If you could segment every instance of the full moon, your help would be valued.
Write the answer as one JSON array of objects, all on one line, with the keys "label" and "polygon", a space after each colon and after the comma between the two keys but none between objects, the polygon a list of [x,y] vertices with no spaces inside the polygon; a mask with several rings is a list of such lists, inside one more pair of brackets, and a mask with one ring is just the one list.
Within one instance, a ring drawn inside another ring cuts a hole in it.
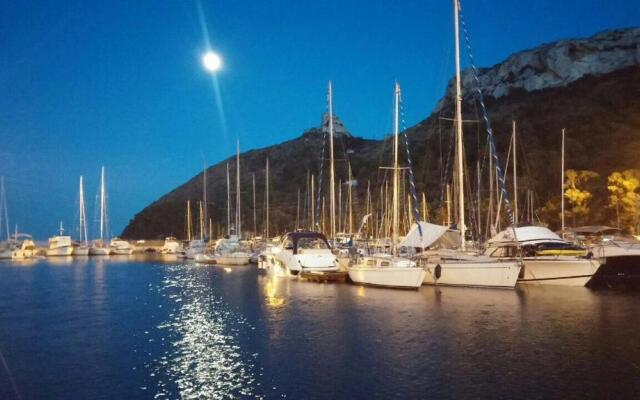
[{"label": "full moon", "polygon": [[217,54],[213,52],[209,51],[209,52],[205,53],[202,59],[203,64],[206,69],[211,72],[215,72],[222,68],[222,61],[221,57]]}]

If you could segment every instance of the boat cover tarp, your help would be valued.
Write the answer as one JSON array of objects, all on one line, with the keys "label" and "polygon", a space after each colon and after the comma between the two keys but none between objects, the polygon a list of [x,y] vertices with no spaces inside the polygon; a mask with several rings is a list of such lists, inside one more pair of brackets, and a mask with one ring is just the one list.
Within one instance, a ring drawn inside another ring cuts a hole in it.
[{"label": "boat cover tarp", "polygon": [[[516,233],[518,242],[545,241],[556,241],[560,242],[563,241],[557,234],[545,227],[539,226],[527,226],[525,227],[516,227]],[[499,243],[507,243],[514,242],[513,228],[507,228],[488,240],[488,244]]]},{"label": "boat cover tarp", "polygon": [[[400,247],[405,247],[424,248],[428,247],[436,241],[449,229],[447,226],[443,226],[420,221],[419,223],[414,223],[405,238],[400,243]],[[421,232],[418,228],[418,224],[420,224]]]}]

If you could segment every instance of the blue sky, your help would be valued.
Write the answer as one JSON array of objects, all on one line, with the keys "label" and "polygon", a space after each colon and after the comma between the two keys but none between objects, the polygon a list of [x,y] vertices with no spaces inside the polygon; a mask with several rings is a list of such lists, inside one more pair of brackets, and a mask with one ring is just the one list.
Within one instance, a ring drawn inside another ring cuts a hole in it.
[{"label": "blue sky", "polygon": [[[117,235],[137,211],[201,171],[203,159],[212,164],[233,154],[236,136],[243,150],[263,147],[299,136],[305,129],[317,125],[324,110],[326,81],[333,80],[336,112],[354,135],[378,139],[390,130],[393,81],[398,80],[402,84],[408,125],[426,118],[442,94],[453,71],[452,5],[450,1],[201,1],[201,6],[211,46],[223,56],[225,65],[218,78],[225,123],[221,119],[211,77],[202,70],[199,57],[206,47],[197,4],[192,1],[4,1],[0,20],[0,174],[5,176],[9,202],[10,222],[42,239],[54,233],[60,220],[75,226],[78,176],[84,174],[89,218],[94,219],[93,199],[97,191],[100,165],[106,165],[112,230]],[[492,66],[514,52],[559,39],[589,36],[604,29],[639,25],[640,9],[635,1],[535,1],[481,0],[462,2],[480,66]]]}]

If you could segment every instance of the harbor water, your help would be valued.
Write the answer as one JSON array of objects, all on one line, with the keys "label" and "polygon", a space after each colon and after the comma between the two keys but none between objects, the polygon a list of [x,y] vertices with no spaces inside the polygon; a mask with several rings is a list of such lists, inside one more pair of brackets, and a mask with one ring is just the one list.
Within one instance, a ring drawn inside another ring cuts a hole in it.
[{"label": "harbor water", "polygon": [[515,290],[427,287],[412,292],[338,284],[318,284],[262,274],[254,265],[242,267],[200,266],[174,260],[155,260],[111,257],[107,259],[50,259],[24,263],[0,262],[0,399],[172,399],[176,398],[353,399],[390,398],[408,399],[447,398],[640,398],[640,293],[600,291],[567,287],[520,287]]}]

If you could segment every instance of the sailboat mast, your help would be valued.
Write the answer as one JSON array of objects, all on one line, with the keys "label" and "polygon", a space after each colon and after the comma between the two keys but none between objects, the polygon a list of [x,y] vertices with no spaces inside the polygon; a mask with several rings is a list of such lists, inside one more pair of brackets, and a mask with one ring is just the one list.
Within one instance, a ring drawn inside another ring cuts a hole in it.
[{"label": "sailboat mast", "polygon": [[187,200],[187,240],[190,241],[191,241],[191,236],[192,228],[190,200]]},{"label": "sailboat mast", "polygon": [[255,177],[255,173],[252,174],[252,179],[253,209],[253,233],[254,239],[257,235],[257,223],[256,204],[256,192],[255,187],[256,189]]},{"label": "sailboat mast", "polygon": [[79,187],[79,225],[80,242],[84,241],[86,246],[88,241],[87,232],[86,216],[85,205],[84,193],[83,184],[83,176],[80,176]]},{"label": "sailboat mast", "polygon": [[0,212],[3,215],[0,215],[0,219],[4,218],[6,232],[7,238],[7,242],[11,241],[10,240],[10,236],[8,216],[8,209],[7,204],[6,193],[4,183],[4,175],[0,179],[0,208],[1,206]]},{"label": "sailboat mast", "polygon": [[314,185],[315,187],[314,178],[314,174],[312,174],[311,177],[311,230],[315,230],[316,229],[315,222],[315,190]]},{"label": "sailboat mast", "polygon": [[205,221],[203,213],[203,202],[200,202],[199,205],[199,220],[200,236],[200,240],[203,241],[204,239],[204,229]]},{"label": "sailboat mast", "polygon": [[398,194],[399,179],[398,174],[398,144],[399,122],[399,111],[400,91],[400,87],[398,83],[396,83],[394,97],[394,130],[393,153],[394,162],[393,167],[393,183],[392,206],[392,254],[397,256],[397,246],[399,225],[398,205],[399,201]]},{"label": "sailboat mast", "polygon": [[465,220],[464,189],[463,154],[462,108],[461,82],[460,63],[459,13],[459,0],[454,0],[455,49],[456,55],[455,59],[456,65],[456,90],[455,119],[457,142],[457,158],[458,188],[458,222],[461,238],[461,249],[464,251],[466,247],[465,242],[466,231]]},{"label": "sailboat mast", "polygon": [[203,221],[207,221],[207,170],[206,161],[203,161],[203,201],[202,199],[204,215],[200,215],[203,220]]},{"label": "sailboat mast", "polygon": [[349,184],[348,187],[348,201],[349,205],[348,212],[348,224],[349,234],[353,234],[353,213],[352,184],[353,182],[352,171],[350,163],[348,165]]},{"label": "sailboat mast", "polygon": [[268,239],[269,237],[269,160],[267,157],[266,162],[266,168],[265,173],[266,177],[265,182],[266,182],[265,186],[266,208],[266,234],[265,238]]},{"label": "sailboat mast", "polygon": [[230,236],[231,234],[231,227],[230,206],[230,183],[229,168],[229,164],[227,161],[226,166],[226,170],[227,192],[227,235]]},{"label": "sailboat mast", "polygon": [[330,80],[328,87],[328,97],[329,119],[329,132],[330,154],[330,225],[330,229],[331,239],[335,239],[336,235],[335,206],[335,181],[334,158],[333,131],[333,114],[332,91],[332,84]]},{"label": "sailboat mast", "polygon": [[516,135],[516,123],[514,119],[512,122],[513,152],[513,170],[514,192],[514,202],[515,224],[517,225],[519,220],[518,215],[518,198],[517,175],[517,158]]},{"label": "sailboat mast", "polygon": [[563,127],[562,131],[562,135],[561,158],[561,228],[562,238],[564,238],[565,232],[565,209],[564,192],[565,170],[565,130]]},{"label": "sailboat mast", "polygon": [[104,237],[105,217],[105,205],[106,207],[105,200],[105,185],[104,166],[102,166],[101,170],[101,174],[100,205],[100,238],[102,241]]},{"label": "sailboat mast", "polygon": [[239,139],[237,142],[237,151],[236,162],[237,166],[236,179],[236,233],[240,238],[242,236],[241,223],[241,207],[240,184],[240,156]]}]

